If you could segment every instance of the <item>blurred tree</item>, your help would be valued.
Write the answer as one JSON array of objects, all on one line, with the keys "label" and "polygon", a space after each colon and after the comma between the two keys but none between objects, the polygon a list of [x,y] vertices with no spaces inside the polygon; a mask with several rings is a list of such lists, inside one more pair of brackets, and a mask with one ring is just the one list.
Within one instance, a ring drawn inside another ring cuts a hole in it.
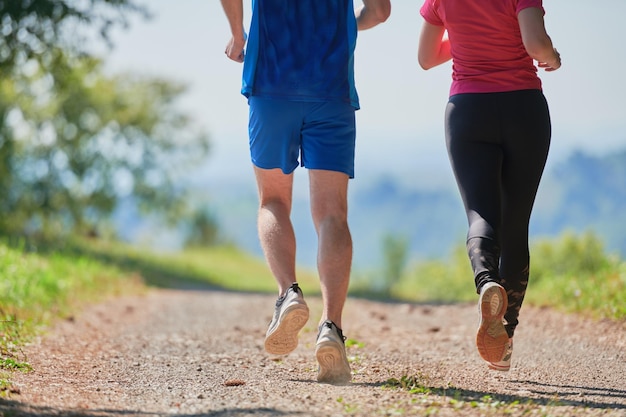
[{"label": "blurred tree", "polygon": [[91,232],[123,201],[129,201],[143,209],[166,215],[166,220],[179,221],[181,212],[193,219],[193,213],[185,204],[185,189],[177,179],[177,174],[188,173],[192,163],[202,161],[208,150],[208,136],[193,127],[192,121],[176,108],[176,100],[184,91],[184,87],[164,80],[139,78],[131,75],[108,77],[104,75],[101,61],[92,57],[85,45],[94,37],[110,44],[109,34],[113,27],[127,27],[132,14],[149,17],[148,11],[133,0],[0,0],[0,234],[64,232]]},{"label": "blurred tree", "polygon": [[407,237],[388,234],[383,238],[383,253],[384,257],[383,278],[384,285],[383,290],[384,295],[388,296],[390,295],[394,285],[400,281],[407,262],[408,256],[409,241]]},{"label": "blurred tree", "polygon": [[116,26],[127,27],[129,13],[134,13],[149,17],[148,11],[131,0],[0,0],[0,75],[10,74],[17,67],[34,58],[46,69],[50,64],[55,51],[60,47],[80,51],[89,33],[80,31],[90,28],[89,34],[96,35],[108,42],[110,30]]},{"label": "blurred tree", "polygon": [[174,220],[184,211],[185,190],[177,181],[177,175],[187,174],[193,163],[203,161],[208,151],[208,139],[204,133],[194,128],[191,120],[176,109],[176,98],[184,91],[183,87],[163,80],[138,78],[128,75],[108,77],[103,74],[101,61],[94,58],[79,57],[56,49],[53,61],[46,71],[36,60],[29,60],[9,79],[0,80],[0,185],[0,234],[72,231],[89,232],[104,218],[110,214],[121,200],[131,198],[143,209],[164,213]]},{"label": "blurred tree", "polygon": [[220,242],[219,230],[216,219],[209,208],[210,207],[198,207],[188,216],[187,225],[188,229],[184,243],[185,247],[190,248],[204,247],[213,245]]}]

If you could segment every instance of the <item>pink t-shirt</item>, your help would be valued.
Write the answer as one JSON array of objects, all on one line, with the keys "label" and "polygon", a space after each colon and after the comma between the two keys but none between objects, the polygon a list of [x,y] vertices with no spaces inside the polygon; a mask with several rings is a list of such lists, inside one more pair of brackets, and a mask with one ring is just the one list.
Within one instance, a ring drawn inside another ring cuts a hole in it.
[{"label": "pink t-shirt", "polygon": [[424,19],[431,24],[445,27],[451,44],[452,66],[452,82],[450,94],[500,92],[529,89],[541,89],[541,81],[537,75],[537,68],[523,46],[517,15],[523,8],[536,7],[543,11],[542,0],[425,0],[420,12]]}]

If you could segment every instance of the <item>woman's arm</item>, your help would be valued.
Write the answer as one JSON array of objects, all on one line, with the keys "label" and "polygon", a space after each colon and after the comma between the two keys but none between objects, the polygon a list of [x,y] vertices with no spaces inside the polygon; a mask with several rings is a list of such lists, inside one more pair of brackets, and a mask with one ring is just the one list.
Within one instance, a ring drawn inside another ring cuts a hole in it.
[{"label": "woman's arm", "polygon": [[418,61],[421,67],[426,70],[451,60],[450,43],[445,34],[445,27],[434,25],[424,21],[423,24],[420,35],[418,47]]},{"label": "woman's arm", "polygon": [[550,37],[548,35],[545,28],[543,13],[541,9],[534,7],[530,7],[520,11],[518,15],[518,20],[524,46],[529,56],[538,61],[539,67],[544,68],[548,71],[553,71],[557,69],[561,66],[561,62],[560,55],[554,47]]}]

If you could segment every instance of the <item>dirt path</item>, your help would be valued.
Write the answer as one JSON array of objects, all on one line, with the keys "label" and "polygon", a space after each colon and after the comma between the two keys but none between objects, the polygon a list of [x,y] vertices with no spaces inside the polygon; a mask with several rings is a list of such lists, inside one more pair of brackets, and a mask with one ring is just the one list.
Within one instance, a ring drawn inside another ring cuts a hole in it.
[{"label": "dirt path", "polygon": [[[490,372],[479,358],[472,343],[477,320],[475,304],[447,305],[384,304],[354,299],[348,300],[344,322],[345,334],[360,345],[349,348],[354,376],[351,386],[337,387],[315,383],[316,367],[313,351],[321,300],[307,296],[312,315],[300,338],[300,347],[287,357],[278,359],[263,353],[263,336],[273,308],[274,296],[207,291],[155,290],[144,296],[118,299],[91,307],[74,320],[60,323],[46,337],[26,350],[34,372],[16,375],[15,382],[19,393],[0,401],[0,415],[77,416],[330,416],[349,415],[368,416],[391,415],[485,416],[499,415],[552,416],[626,416],[626,323],[584,321],[549,310],[524,307],[516,339],[513,367],[509,373]],[[388,379],[406,377],[420,383],[416,392],[387,386]]]}]

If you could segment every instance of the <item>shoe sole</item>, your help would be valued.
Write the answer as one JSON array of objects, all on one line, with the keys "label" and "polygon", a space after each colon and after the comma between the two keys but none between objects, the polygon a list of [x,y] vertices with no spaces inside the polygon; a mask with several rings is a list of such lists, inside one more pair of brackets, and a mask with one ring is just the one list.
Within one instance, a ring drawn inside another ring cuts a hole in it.
[{"label": "shoe sole", "polygon": [[267,335],[264,344],[265,349],[268,353],[278,355],[284,355],[289,353],[296,349],[298,345],[298,334],[308,320],[309,316],[309,311],[307,306],[302,304],[295,304],[286,309],[281,320],[273,332]]},{"label": "shoe sole", "polygon": [[492,285],[483,292],[480,299],[480,315],[481,319],[476,338],[476,344],[479,354],[483,359],[491,364],[501,361],[506,351],[509,338],[503,323],[503,318],[507,308],[507,297],[505,289],[498,285]]},{"label": "shoe sole", "polygon": [[510,370],[510,364],[506,365],[499,365],[495,363],[489,363],[488,366],[489,369],[498,371],[505,372]]},{"label": "shoe sole", "polygon": [[328,341],[319,343],[316,348],[316,356],[319,366],[317,381],[321,383],[326,383],[335,385],[348,384],[351,380],[351,371],[347,362],[347,358],[343,349],[337,347],[337,342]]}]

